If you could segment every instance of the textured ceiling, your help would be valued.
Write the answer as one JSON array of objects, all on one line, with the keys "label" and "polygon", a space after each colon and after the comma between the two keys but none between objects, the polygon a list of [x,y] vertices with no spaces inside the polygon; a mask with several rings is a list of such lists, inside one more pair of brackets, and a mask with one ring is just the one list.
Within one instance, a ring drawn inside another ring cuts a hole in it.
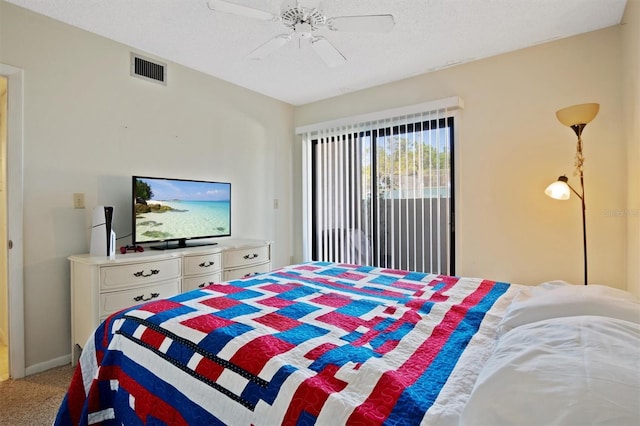
[{"label": "textured ceiling", "polygon": [[[287,31],[281,22],[263,21],[237,15],[213,11],[207,7],[207,0],[5,0],[12,3],[133,47],[139,53],[147,53],[175,62],[294,105],[298,105],[394,81],[439,69],[618,24],[621,20],[627,0],[302,0],[298,0],[299,6],[318,7],[327,17],[348,15],[393,14],[396,25],[390,33],[362,33],[330,31],[323,27],[313,33],[325,37],[348,59],[344,65],[332,68],[326,66],[310,46],[292,41],[262,60],[248,59],[247,54],[268,40]],[[279,14],[283,6],[283,0],[227,0],[235,3]]]}]

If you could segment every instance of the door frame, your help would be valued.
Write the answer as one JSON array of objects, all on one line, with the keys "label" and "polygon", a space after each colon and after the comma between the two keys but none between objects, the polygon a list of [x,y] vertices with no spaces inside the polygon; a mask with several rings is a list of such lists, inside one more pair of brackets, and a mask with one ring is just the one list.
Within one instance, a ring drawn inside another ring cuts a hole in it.
[{"label": "door frame", "polygon": [[7,274],[8,299],[9,363],[9,373],[11,378],[17,379],[25,376],[25,334],[24,301],[23,266],[23,144],[24,130],[24,73],[22,69],[0,63],[0,74],[8,78],[7,91],[7,174],[6,178],[7,194],[7,231],[8,241],[0,242],[7,245],[11,240],[12,248],[7,250],[8,263]]}]

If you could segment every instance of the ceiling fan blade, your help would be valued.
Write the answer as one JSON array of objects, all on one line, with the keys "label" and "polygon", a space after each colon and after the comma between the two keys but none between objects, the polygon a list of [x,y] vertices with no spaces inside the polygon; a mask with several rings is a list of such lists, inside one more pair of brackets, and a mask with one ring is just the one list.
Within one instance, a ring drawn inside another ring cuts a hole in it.
[{"label": "ceiling fan blade", "polygon": [[291,35],[287,34],[282,34],[270,40],[258,47],[247,55],[248,58],[253,59],[262,59],[281,47],[291,40]]},{"label": "ceiling fan blade", "polygon": [[331,30],[336,31],[359,32],[389,32],[395,27],[395,21],[393,15],[387,14],[382,15],[370,15],[333,17],[328,19],[326,25]]},{"label": "ceiling fan blade", "polygon": [[311,41],[312,46],[316,52],[326,64],[327,66],[332,67],[336,67],[341,65],[346,62],[346,58],[327,40],[323,37],[316,37]]},{"label": "ceiling fan blade", "polygon": [[206,3],[210,9],[215,11],[237,15],[267,21],[277,19],[272,13],[258,9],[252,8],[246,6],[240,5],[222,0],[210,0]]}]

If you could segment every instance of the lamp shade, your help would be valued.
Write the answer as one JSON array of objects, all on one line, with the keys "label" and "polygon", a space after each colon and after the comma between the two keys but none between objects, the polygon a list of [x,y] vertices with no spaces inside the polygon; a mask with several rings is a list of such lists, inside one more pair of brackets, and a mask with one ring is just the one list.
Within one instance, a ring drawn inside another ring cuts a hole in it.
[{"label": "lamp shade", "polygon": [[558,180],[549,185],[545,190],[545,194],[550,197],[557,200],[568,200],[570,197],[571,190],[568,184],[568,180],[566,176],[559,176]]},{"label": "lamp shade", "polygon": [[592,121],[595,118],[599,111],[599,103],[586,103],[575,105],[561,109],[556,112],[557,119],[563,124],[570,127],[576,125],[585,125]]}]

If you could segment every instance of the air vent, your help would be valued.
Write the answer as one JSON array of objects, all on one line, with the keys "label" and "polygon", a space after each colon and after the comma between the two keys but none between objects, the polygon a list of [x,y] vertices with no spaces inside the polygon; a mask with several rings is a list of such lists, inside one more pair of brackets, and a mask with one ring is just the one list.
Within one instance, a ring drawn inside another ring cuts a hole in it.
[{"label": "air vent", "polygon": [[166,85],[166,76],[167,72],[166,68],[166,64],[151,60],[132,52],[131,55],[131,67],[130,74],[133,76],[165,85]]}]

